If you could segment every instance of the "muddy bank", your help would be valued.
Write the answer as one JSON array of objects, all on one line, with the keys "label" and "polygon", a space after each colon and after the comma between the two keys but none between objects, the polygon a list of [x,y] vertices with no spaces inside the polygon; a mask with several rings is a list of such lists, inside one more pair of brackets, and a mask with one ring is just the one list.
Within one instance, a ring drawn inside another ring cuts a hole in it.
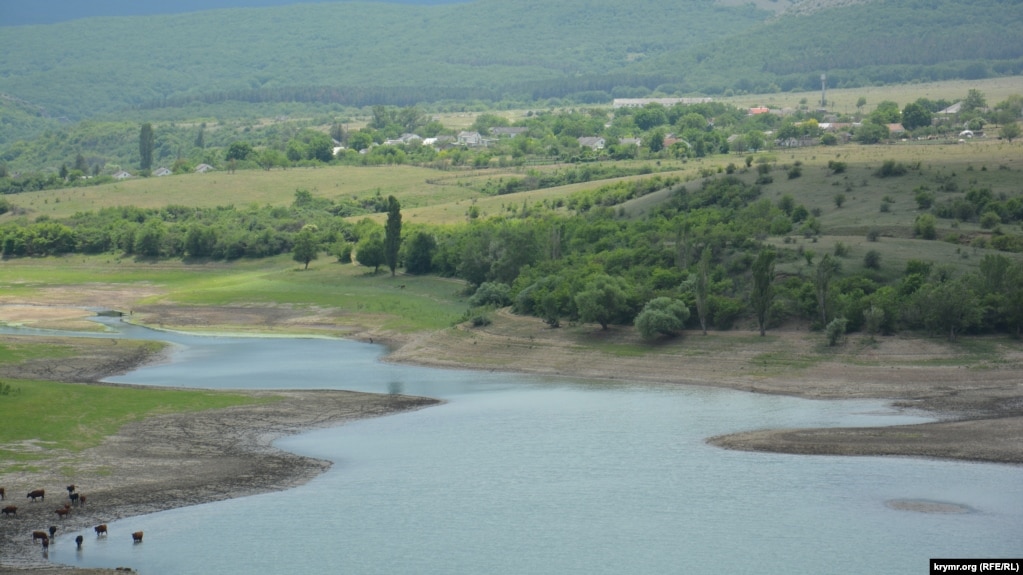
[{"label": "muddy bank", "polygon": [[[164,510],[285,489],[305,483],[330,467],[330,462],[295,455],[274,448],[270,443],[280,437],[311,429],[433,405],[437,400],[404,396],[384,396],[339,390],[250,392],[252,396],[281,398],[273,403],[241,406],[195,413],[164,415],[129,424],[97,447],[78,454],[57,454],[45,462],[43,471],[4,474],[2,480],[13,505],[18,505],[17,516],[2,517],[0,533],[0,572],[49,566],[39,544],[31,541],[31,532],[57,524],[60,534],[87,529],[86,542],[93,538],[92,529],[95,525]],[[66,484],[74,483],[87,498],[87,505],[74,507],[69,518],[59,521],[53,510],[67,501]],[[48,499],[34,504],[23,495],[36,488],[45,488]],[[111,533],[109,537],[129,537],[127,533]],[[60,470],[75,469],[72,478]]]}]

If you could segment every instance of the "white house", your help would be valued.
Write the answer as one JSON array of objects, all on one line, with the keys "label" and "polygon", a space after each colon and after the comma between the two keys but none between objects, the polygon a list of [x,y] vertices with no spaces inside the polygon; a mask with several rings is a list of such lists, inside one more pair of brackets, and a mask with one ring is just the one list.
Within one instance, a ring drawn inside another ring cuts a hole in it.
[{"label": "white house", "polygon": [[214,169],[211,165],[204,163],[197,165],[194,172],[199,173],[205,173]]},{"label": "white house", "polygon": [[483,145],[483,137],[476,131],[461,131],[457,136],[457,141],[459,145],[471,146],[470,147]]},{"label": "white house", "polygon": [[130,178],[133,176],[129,172],[122,170],[118,171],[112,177],[117,180],[121,180]]},{"label": "white house", "polygon": [[172,171],[165,167],[161,167],[153,171],[152,175],[157,177],[161,177],[171,175]]},{"label": "white house", "polygon": [[584,137],[580,137],[577,139],[580,145],[584,147],[588,147],[594,150],[600,150],[604,149],[606,142],[604,138],[597,136],[588,136]]}]

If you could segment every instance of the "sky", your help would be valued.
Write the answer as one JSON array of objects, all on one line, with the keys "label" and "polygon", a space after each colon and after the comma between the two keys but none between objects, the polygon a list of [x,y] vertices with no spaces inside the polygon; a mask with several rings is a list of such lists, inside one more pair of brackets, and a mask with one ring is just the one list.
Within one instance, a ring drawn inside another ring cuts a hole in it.
[{"label": "sky", "polygon": [[[124,16],[181,13],[215,9],[246,7],[262,7],[306,3],[319,3],[339,0],[0,0],[0,26],[9,26],[49,24],[89,17],[104,16]],[[411,4],[439,4],[452,3],[459,0],[362,0],[374,2],[393,2]]]}]

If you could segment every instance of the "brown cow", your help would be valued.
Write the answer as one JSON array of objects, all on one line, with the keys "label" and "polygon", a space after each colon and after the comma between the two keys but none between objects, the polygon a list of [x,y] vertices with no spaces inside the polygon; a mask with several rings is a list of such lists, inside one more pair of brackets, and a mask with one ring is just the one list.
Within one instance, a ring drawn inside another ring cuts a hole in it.
[{"label": "brown cow", "polygon": [[143,531],[138,531],[133,533],[132,534],[133,542],[136,543],[141,543],[143,539]]},{"label": "brown cow", "polygon": [[69,515],[71,511],[70,509],[65,507],[66,508],[60,508],[55,510],[55,512],[59,517],[59,518],[63,520],[64,519]]},{"label": "brown cow", "polygon": [[86,502],[86,498],[85,494],[80,494],[79,497],[79,504],[83,506],[84,506]]},{"label": "brown cow", "polygon": [[5,498],[5,489],[4,487],[0,487],[0,501],[4,500]]},{"label": "brown cow", "polygon": [[45,531],[33,531],[33,543],[37,540],[41,540],[48,541],[49,537]]},{"label": "brown cow", "polygon": [[45,502],[45,489],[37,489],[32,491],[27,494],[27,498],[31,498],[34,503],[36,498],[40,498]]},{"label": "brown cow", "polygon": [[107,535],[107,526],[106,524],[102,524],[94,527],[95,533],[96,531],[97,536],[103,535]]},{"label": "brown cow", "polygon": [[1,510],[4,515],[16,515],[17,510],[17,506],[6,506]]}]

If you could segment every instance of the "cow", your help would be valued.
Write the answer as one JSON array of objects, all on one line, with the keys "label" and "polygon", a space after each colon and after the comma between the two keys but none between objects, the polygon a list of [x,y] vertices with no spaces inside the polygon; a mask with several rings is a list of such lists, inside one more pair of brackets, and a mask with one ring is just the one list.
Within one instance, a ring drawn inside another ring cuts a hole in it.
[{"label": "cow", "polygon": [[32,535],[33,539],[33,544],[37,540],[41,540],[48,541],[48,534],[44,531],[33,531]]},{"label": "cow", "polygon": [[101,524],[94,527],[94,531],[96,532],[97,536],[98,537],[102,535],[104,536],[107,535],[107,525],[105,524]]},{"label": "cow", "polygon": [[82,535],[78,535],[75,539],[76,545],[77,545],[77,549],[81,550],[82,548],[83,543],[84,539]]},{"label": "cow", "polygon": [[55,510],[55,512],[59,517],[59,518],[63,520],[64,519],[69,515],[71,511],[70,508],[64,507],[66,508],[60,508]]},{"label": "cow", "polygon": [[74,504],[78,503],[80,499],[80,494],[76,493],[70,493],[69,496],[71,503]]},{"label": "cow", "polygon": [[6,495],[4,487],[0,487],[0,501],[4,500]]},{"label": "cow", "polygon": [[141,543],[143,539],[143,531],[132,532],[133,543]]},{"label": "cow", "polygon": [[34,503],[37,498],[41,498],[45,502],[45,489],[37,489],[32,491],[27,494],[27,498],[31,498]]},{"label": "cow", "polygon": [[6,506],[1,510],[0,511],[4,515],[16,515],[17,510],[17,506],[10,505],[12,506]]},{"label": "cow", "polygon": [[55,526],[50,526],[48,530],[49,531],[49,535],[51,539],[55,537],[55,534],[58,528]]},{"label": "cow", "polygon": [[73,483],[72,485],[68,485],[66,488],[69,494],[69,495],[75,492],[76,491],[76,487]]},{"label": "cow", "polygon": [[82,506],[84,506],[86,502],[86,495],[84,494],[80,494],[79,497],[79,504]]}]

